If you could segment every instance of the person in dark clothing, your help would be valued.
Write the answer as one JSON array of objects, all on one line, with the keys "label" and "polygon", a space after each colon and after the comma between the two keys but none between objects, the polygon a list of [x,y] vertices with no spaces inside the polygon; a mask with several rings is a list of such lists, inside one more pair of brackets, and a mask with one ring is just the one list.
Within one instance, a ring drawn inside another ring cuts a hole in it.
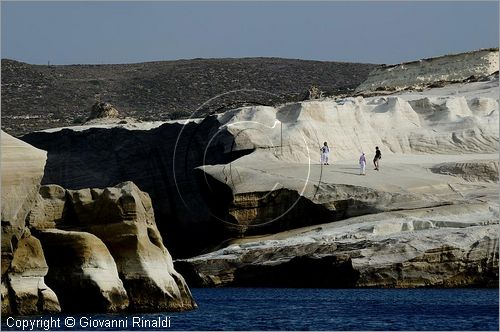
[{"label": "person in dark clothing", "polygon": [[381,151],[380,151],[378,146],[377,145],[375,153],[375,157],[374,157],[373,161],[375,168],[375,170],[379,171],[379,161],[381,158]]}]

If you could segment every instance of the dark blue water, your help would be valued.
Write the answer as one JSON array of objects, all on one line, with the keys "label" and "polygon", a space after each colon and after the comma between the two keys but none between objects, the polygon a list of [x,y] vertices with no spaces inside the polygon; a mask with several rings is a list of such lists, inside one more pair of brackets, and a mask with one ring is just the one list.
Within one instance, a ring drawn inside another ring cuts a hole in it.
[{"label": "dark blue water", "polygon": [[[144,327],[133,326],[133,319],[149,322],[159,318],[171,326],[162,330],[455,330],[499,330],[499,296],[498,289],[267,289],[245,288],[227,288],[223,289],[191,289],[199,306],[198,310],[180,313],[152,314],[133,315],[135,314],[105,315],[91,314],[74,316],[76,325],[73,330],[106,330],[106,328],[85,328],[78,324],[83,316],[85,322],[92,320],[98,324],[105,319],[127,321],[127,330],[155,330],[154,326]],[[64,320],[68,315],[28,317],[29,320],[54,318],[60,318],[61,329],[65,329]],[[8,327],[4,316],[1,330],[21,330]],[[13,324],[14,320],[10,319],[9,324]],[[116,330],[125,328],[110,328]]]}]

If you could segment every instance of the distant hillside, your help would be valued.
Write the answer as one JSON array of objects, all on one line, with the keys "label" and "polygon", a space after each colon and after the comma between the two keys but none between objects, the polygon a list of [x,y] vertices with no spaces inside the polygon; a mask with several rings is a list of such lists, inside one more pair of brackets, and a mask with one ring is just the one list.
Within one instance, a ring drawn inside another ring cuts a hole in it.
[{"label": "distant hillside", "polygon": [[2,129],[13,135],[19,135],[36,130],[71,125],[85,118],[96,99],[111,102],[120,112],[121,116],[130,116],[143,120],[167,120],[173,118],[186,117],[208,100],[220,94],[237,89],[261,90],[266,92],[242,92],[228,94],[205,105],[203,113],[234,106],[239,106],[244,102],[272,104],[303,99],[307,90],[314,84],[327,94],[351,91],[364,81],[376,65],[368,64],[297,60],[274,58],[243,58],[239,59],[200,59],[112,65],[32,65],[2,58],[1,77],[2,97],[1,104]]}]

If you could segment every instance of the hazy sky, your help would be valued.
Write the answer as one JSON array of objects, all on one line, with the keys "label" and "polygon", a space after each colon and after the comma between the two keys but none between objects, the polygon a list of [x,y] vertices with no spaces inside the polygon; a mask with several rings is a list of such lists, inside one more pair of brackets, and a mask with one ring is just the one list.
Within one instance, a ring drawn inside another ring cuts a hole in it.
[{"label": "hazy sky", "polygon": [[193,58],[234,57],[253,57],[258,56],[375,63],[394,63],[488,47],[499,47],[499,6],[497,1],[481,2],[313,2],[211,2],[15,2],[1,1],[1,56],[35,64],[111,63],[123,63]]}]

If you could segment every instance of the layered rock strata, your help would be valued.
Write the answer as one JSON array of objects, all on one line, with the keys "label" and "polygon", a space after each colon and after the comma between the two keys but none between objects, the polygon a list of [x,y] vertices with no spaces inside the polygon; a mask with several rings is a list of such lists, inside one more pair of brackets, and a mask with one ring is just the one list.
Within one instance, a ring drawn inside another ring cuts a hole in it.
[{"label": "layered rock strata", "polygon": [[365,81],[356,88],[355,92],[364,94],[373,93],[380,93],[384,91],[389,91],[393,92],[408,89],[420,89],[431,86],[442,86],[454,82],[462,82],[468,80],[473,80],[486,77],[496,72],[498,73],[499,67],[499,53],[498,48],[494,49],[487,49],[457,54],[448,55],[394,65],[383,65],[373,70]]},{"label": "layered rock strata", "polygon": [[61,311],[56,294],[44,283],[48,268],[42,248],[38,239],[32,235],[29,228],[24,225],[26,217],[35,204],[37,198],[46,159],[46,152],[35,148],[1,131],[1,152],[2,173],[1,177],[2,191],[1,195],[2,203],[1,217],[2,235],[1,285],[2,289],[2,314],[13,314],[28,315],[42,312],[51,313]]},{"label": "layered rock strata", "polygon": [[223,249],[189,259],[176,261],[176,267],[187,279],[191,285],[207,287],[228,286],[279,287],[390,287],[401,288],[424,287],[498,287],[498,207],[493,208],[484,203],[460,206],[447,206],[438,208],[386,213],[348,219],[344,221],[243,240],[235,240]]},{"label": "layered rock strata", "polygon": [[155,223],[151,199],[131,182],[122,183],[112,188],[96,189],[67,190],[57,185],[40,186],[47,154],[2,132],[2,282],[1,286],[2,314],[29,315],[62,311],[117,312],[131,309],[137,311],[175,311],[195,309],[196,305],[182,276],[174,270],[171,256],[165,247]]},{"label": "layered rock strata", "polygon": [[[62,294],[61,302],[64,310],[93,310],[111,312],[127,309],[138,311],[177,311],[194,309],[196,305],[182,276],[174,270],[171,256],[165,247],[154,220],[154,213],[149,196],[140,190],[131,182],[124,182],[114,187],[101,189],[64,190],[64,202],[61,201],[61,187],[54,185],[41,186],[40,191],[40,199],[29,215],[28,222],[38,226],[38,233],[52,269],[47,277],[56,290]],[[54,224],[58,229],[44,228],[46,224]],[[46,215],[45,223],[40,222],[40,215]],[[73,302],[75,296],[81,299],[77,305]],[[65,253],[61,257],[62,249]]]},{"label": "layered rock strata", "polygon": [[[177,260],[176,266],[191,284],[200,286],[341,287],[498,287],[498,202],[497,173],[484,171],[478,176],[465,179],[454,174],[435,174],[431,171],[457,162],[441,162],[457,159],[466,165],[497,165],[496,155],[489,155],[490,161],[483,158],[487,155],[432,156],[388,157],[381,171],[362,176],[347,162],[337,162],[334,167],[295,165],[274,161],[267,155],[248,155],[232,163],[231,170],[234,182],[223,165],[201,167],[210,181],[212,201],[220,219],[253,236],[226,242],[219,250],[189,259]],[[303,226],[310,220],[322,225],[276,232],[290,218]],[[282,188],[295,192],[295,201],[289,200],[278,209],[273,205],[285,197]],[[297,220],[297,210],[302,200],[316,209],[301,210],[305,218]],[[314,220],[315,210],[322,208],[323,218]],[[226,192],[234,193],[228,199],[221,195]],[[263,233],[272,235],[258,236]]]},{"label": "layered rock strata", "polygon": [[498,161],[489,161],[464,162],[445,163],[439,164],[431,169],[434,173],[451,175],[463,178],[464,180],[472,182],[477,181],[498,182],[499,176],[499,165]]}]

